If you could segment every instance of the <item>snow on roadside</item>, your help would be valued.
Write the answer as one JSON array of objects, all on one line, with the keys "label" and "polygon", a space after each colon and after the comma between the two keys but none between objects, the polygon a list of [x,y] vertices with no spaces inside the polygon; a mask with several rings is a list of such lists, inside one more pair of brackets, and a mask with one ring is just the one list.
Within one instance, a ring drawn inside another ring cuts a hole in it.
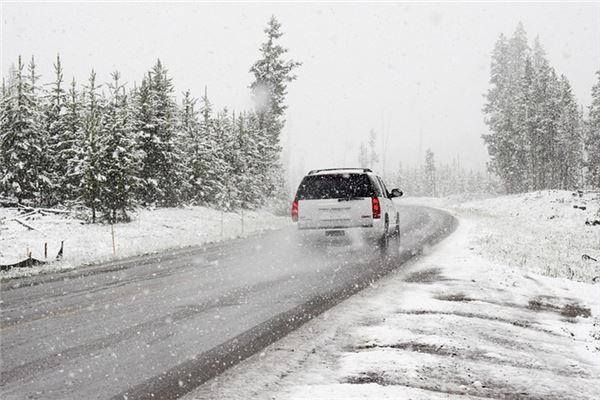
[{"label": "snow on roadside", "polygon": [[[276,399],[465,399],[494,398],[545,399],[597,399],[600,382],[600,285],[533,273],[530,263],[519,265],[507,254],[504,262],[489,258],[485,235],[506,234],[497,218],[488,219],[484,213],[496,201],[506,205],[505,211],[496,208],[498,217],[507,211],[516,212],[510,205],[523,199],[493,199],[463,207],[455,207],[460,223],[456,232],[429,253],[309,322],[299,329],[189,394],[185,399],[238,399],[253,398]],[[512,234],[513,241],[525,241],[531,245],[536,240]],[[564,224],[565,229],[582,229],[580,224]],[[537,223],[535,218],[525,216],[527,223]],[[560,218],[569,213],[560,206]],[[539,247],[531,246],[531,252],[539,251]],[[548,232],[538,231],[543,238]],[[550,241],[558,240],[549,234]]]},{"label": "snow on roadside", "polygon": [[49,216],[38,215],[33,219],[26,222],[37,230],[30,230],[13,220],[18,215],[15,209],[0,208],[0,221],[5,221],[0,227],[0,264],[10,264],[25,259],[28,251],[37,259],[44,260],[44,243],[48,242],[48,258],[53,259],[58,252],[62,241],[64,240],[64,260],[49,265],[30,268],[15,269],[0,273],[2,279],[64,269],[71,269],[83,264],[100,262],[135,255],[151,253],[169,249],[197,245],[250,234],[263,230],[280,228],[289,223],[289,218],[277,217],[267,211],[245,211],[243,233],[240,214],[232,213],[223,213],[223,234],[221,234],[222,212],[204,207],[187,207],[185,208],[139,209],[131,223],[114,224],[116,255],[113,255],[111,226],[103,224],[87,224],[80,220],[53,215]]},{"label": "snow on roadside", "polygon": [[[581,195],[567,191],[551,190],[470,201],[466,198],[452,197],[439,199],[423,198],[408,198],[402,201],[413,204],[425,204],[440,208],[444,208],[460,216],[477,219],[480,235],[478,239],[480,253],[486,257],[499,262],[520,267],[525,270],[553,277],[563,277],[585,282],[600,281],[600,225],[586,225],[586,221],[600,220],[600,192],[588,192]],[[587,255],[599,261],[586,258]]]}]

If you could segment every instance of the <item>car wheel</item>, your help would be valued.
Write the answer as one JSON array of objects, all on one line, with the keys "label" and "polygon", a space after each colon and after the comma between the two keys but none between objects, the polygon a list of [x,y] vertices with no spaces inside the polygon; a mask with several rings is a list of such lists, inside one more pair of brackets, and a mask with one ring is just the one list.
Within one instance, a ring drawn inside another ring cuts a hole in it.
[{"label": "car wheel", "polygon": [[389,244],[390,235],[389,234],[389,221],[387,217],[388,216],[386,216],[384,228],[384,232],[382,236],[379,240],[379,246],[382,251],[386,250]]}]

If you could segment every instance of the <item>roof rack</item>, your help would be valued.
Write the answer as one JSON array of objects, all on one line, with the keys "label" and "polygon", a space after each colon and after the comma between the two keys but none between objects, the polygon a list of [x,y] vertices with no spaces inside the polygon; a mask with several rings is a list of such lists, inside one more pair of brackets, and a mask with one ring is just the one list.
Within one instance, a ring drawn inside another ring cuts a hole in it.
[{"label": "roof rack", "polygon": [[328,171],[345,170],[359,170],[363,172],[372,172],[372,170],[368,168],[358,168],[355,167],[351,168],[336,168],[320,169],[312,170],[308,172],[308,175],[311,175],[320,172]]}]

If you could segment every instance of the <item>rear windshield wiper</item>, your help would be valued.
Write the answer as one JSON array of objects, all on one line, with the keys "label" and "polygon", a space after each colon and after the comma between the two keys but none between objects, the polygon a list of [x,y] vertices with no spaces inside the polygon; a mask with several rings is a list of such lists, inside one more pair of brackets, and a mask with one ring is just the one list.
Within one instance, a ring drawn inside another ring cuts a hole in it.
[{"label": "rear windshield wiper", "polygon": [[363,197],[348,197],[344,198],[338,198],[338,202],[347,201],[357,200],[361,200],[365,198]]}]

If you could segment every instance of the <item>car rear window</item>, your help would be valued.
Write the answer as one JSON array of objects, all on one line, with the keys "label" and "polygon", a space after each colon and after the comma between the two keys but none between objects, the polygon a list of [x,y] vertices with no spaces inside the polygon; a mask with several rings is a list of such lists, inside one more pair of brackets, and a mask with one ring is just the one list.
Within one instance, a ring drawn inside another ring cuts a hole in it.
[{"label": "car rear window", "polygon": [[310,175],[305,177],[300,184],[297,194],[297,199],[302,200],[343,198],[370,197],[376,196],[370,178],[365,174],[326,174],[324,175]]}]

